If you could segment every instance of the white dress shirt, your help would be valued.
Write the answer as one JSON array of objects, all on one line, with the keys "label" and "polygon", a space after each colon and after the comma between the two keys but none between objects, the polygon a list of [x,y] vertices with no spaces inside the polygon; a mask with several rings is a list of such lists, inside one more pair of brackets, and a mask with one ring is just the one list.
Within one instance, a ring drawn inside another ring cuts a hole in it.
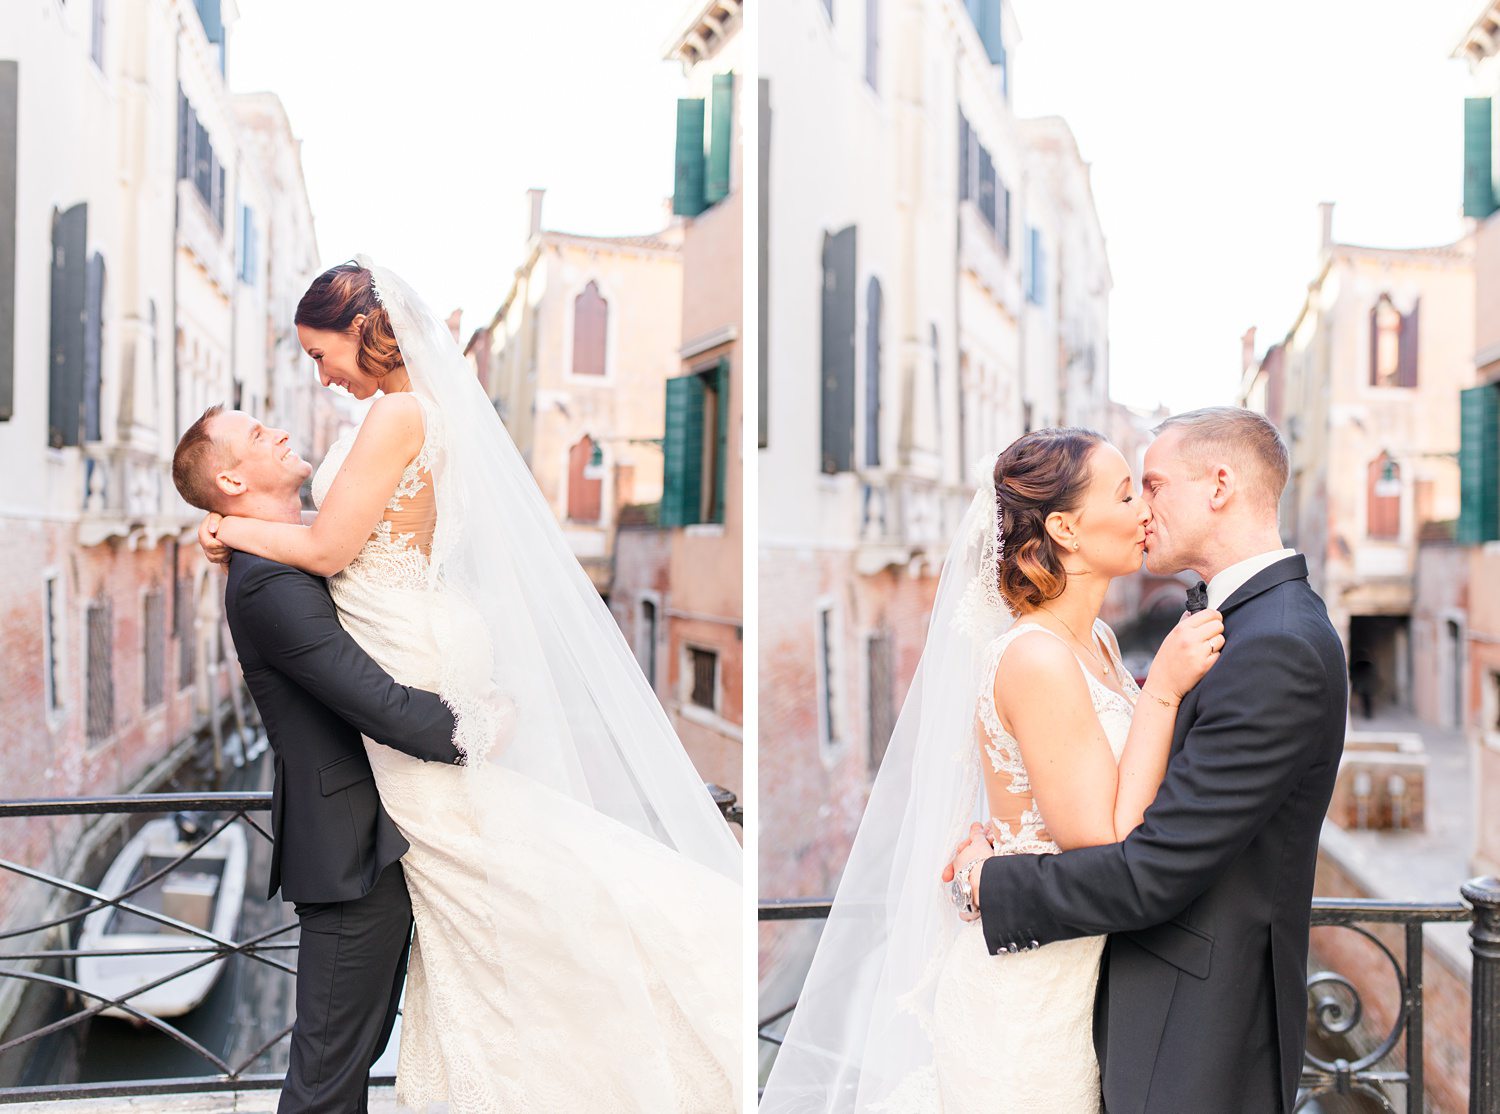
[{"label": "white dress shirt", "polygon": [[1245,559],[1222,570],[1207,583],[1207,607],[1217,611],[1231,595],[1259,572],[1282,560],[1297,555],[1294,549],[1284,548]]}]

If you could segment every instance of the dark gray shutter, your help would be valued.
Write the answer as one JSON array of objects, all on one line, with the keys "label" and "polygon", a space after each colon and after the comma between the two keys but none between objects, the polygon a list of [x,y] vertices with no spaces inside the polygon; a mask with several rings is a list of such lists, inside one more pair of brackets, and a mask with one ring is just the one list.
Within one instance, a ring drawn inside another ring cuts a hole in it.
[{"label": "dark gray shutter", "polygon": [[1381,386],[1379,375],[1379,329],[1378,318],[1380,306],[1380,300],[1369,310],[1369,366],[1368,381],[1371,386]]},{"label": "dark gray shutter", "polygon": [[834,234],[825,234],[822,261],[823,281],[821,327],[821,471],[830,475],[852,468],[855,417],[856,227],[850,226]]},{"label": "dark gray shutter", "polygon": [[1008,257],[1011,250],[1011,207],[1012,199],[1011,192],[996,175],[997,200],[996,229],[998,242],[1004,254]]},{"label": "dark gray shutter", "polygon": [[49,381],[49,445],[55,448],[78,445],[81,426],[82,391],[85,357],[85,306],[87,291],[87,268],[85,256],[87,233],[87,203],[80,203],[54,217],[51,293],[51,361]]},{"label": "dark gray shutter", "polygon": [[882,352],[881,347],[882,292],[878,278],[871,277],[867,287],[866,329],[865,438],[865,466],[877,467],[881,462],[880,441],[881,381]]},{"label": "dark gray shutter", "polygon": [[959,110],[958,165],[959,189],[958,197],[960,201],[969,199],[971,195],[970,186],[970,159],[971,129],[965,114]]},{"label": "dark gray shutter", "polygon": [[865,79],[870,88],[879,91],[879,32],[880,10],[879,0],[866,0],[865,27]]},{"label": "dark gray shutter", "polygon": [[978,191],[977,202],[981,213],[992,229],[997,228],[996,209],[996,175],[992,159],[988,150],[982,144],[978,146]]},{"label": "dark gray shutter", "polygon": [[768,79],[760,78],[758,84],[759,149],[758,170],[758,215],[759,219],[757,295],[758,305],[757,325],[758,341],[758,447],[765,448],[768,444],[768,417],[769,383],[768,374],[769,308],[770,171],[772,113]]},{"label": "dark gray shutter", "polygon": [[1413,388],[1418,385],[1419,343],[1419,322],[1420,298],[1410,313],[1402,318],[1399,336],[1399,352],[1397,378],[1397,386]]},{"label": "dark gray shutter", "polygon": [[102,255],[96,252],[89,258],[86,280],[85,335],[83,389],[83,408],[84,440],[97,442],[101,437],[101,395],[104,293],[105,285],[105,264]]},{"label": "dark gray shutter", "polygon": [[16,233],[17,229],[18,85],[18,62],[4,59],[0,64],[0,421],[10,420],[14,413]]}]

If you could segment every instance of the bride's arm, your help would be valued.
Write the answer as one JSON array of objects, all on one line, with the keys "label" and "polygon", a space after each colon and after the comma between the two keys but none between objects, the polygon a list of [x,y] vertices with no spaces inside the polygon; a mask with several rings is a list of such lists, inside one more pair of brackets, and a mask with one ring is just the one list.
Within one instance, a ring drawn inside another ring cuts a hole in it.
[{"label": "bride's arm", "polygon": [[1117,765],[1076,657],[1064,642],[1045,634],[1021,636],[1006,654],[1003,684],[997,672],[995,702],[1019,743],[1034,797],[1050,835],[1064,849],[1119,842],[1138,824],[1164,777],[1179,701],[1212,663],[1200,648],[1219,634],[1223,626],[1216,611],[1185,618],[1158,653]]},{"label": "bride's arm", "polygon": [[318,513],[310,525],[270,522],[239,516],[224,517],[215,536],[230,547],[327,577],[343,569],[365,544],[393,494],[407,465],[420,451],[424,435],[423,416],[417,398],[403,393],[380,397],[371,408]]}]

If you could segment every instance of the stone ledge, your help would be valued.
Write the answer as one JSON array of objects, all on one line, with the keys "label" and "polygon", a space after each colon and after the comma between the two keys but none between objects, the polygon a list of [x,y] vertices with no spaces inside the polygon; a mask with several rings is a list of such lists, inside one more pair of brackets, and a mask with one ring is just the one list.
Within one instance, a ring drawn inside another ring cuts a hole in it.
[{"label": "stone ledge", "polygon": [[[275,1114],[280,1092],[272,1090],[246,1090],[170,1096],[160,1095],[12,1103],[0,1103],[0,1114]],[[392,1087],[375,1087],[370,1090],[369,1114],[395,1114],[398,1110]]]}]

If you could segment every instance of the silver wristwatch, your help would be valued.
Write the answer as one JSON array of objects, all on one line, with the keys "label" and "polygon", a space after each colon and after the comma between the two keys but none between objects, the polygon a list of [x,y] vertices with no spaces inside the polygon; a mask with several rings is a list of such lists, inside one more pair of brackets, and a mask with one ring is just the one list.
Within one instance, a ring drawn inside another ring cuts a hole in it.
[{"label": "silver wristwatch", "polygon": [[974,892],[970,879],[970,874],[983,860],[977,858],[956,871],[950,886],[950,895],[955,905],[964,916],[971,916],[977,911],[974,902]]}]

